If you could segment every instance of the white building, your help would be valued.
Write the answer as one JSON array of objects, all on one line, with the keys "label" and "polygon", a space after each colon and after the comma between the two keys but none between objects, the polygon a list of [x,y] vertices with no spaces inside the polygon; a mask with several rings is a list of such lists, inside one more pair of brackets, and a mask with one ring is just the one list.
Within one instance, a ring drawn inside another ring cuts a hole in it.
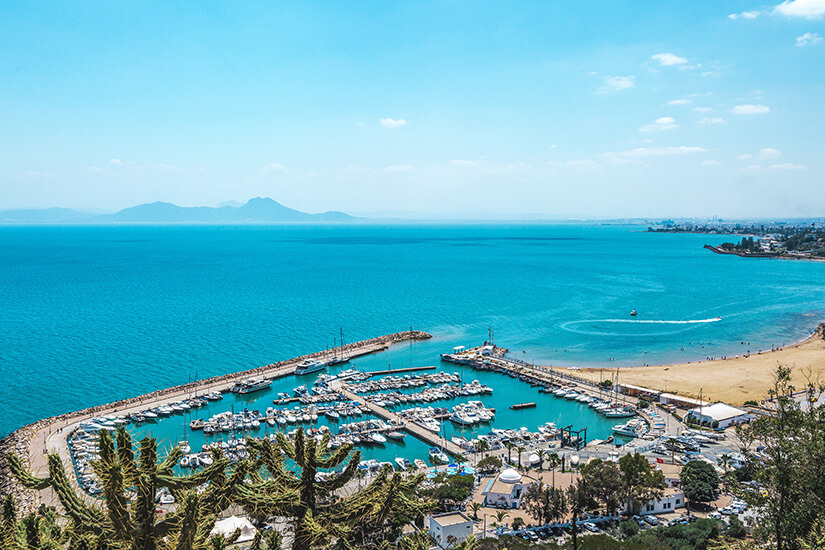
[{"label": "white building", "polygon": [[685,507],[685,500],[683,491],[668,487],[661,498],[654,501],[650,501],[642,505],[639,515],[644,515],[666,513],[671,512],[678,508]]},{"label": "white building", "polygon": [[496,478],[486,493],[484,502],[485,506],[505,508],[518,508],[523,491],[522,476],[514,469],[510,468],[506,468]]},{"label": "white building", "polygon": [[713,424],[714,420],[718,422],[718,429],[724,429],[731,425],[737,424],[751,420],[754,417],[749,413],[745,411],[720,402],[710,405],[693,408],[688,412],[688,416],[696,422]]},{"label": "white building", "polygon": [[429,530],[429,534],[436,542],[440,548],[446,549],[467,539],[473,533],[473,524],[472,520],[461,512],[450,512],[436,515],[430,517]]}]

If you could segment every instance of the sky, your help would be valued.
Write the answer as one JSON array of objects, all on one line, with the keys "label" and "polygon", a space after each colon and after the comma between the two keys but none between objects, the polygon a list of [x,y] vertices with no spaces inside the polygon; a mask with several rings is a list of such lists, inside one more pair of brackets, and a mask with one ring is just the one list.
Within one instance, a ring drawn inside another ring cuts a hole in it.
[{"label": "sky", "polygon": [[0,208],[63,207],[115,210],[143,202],[166,201],[185,206],[211,205],[263,195],[308,212],[465,214],[549,217],[825,217],[825,0],[649,2],[383,2],[137,2],[8,2],[0,7]]}]

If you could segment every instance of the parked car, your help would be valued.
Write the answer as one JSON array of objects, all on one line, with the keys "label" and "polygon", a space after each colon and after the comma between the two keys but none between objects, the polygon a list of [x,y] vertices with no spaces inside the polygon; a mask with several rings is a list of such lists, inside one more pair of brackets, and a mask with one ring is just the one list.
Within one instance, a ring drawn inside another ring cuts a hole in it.
[{"label": "parked car", "polygon": [[590,522],[583,523],[583,527],[589,531],[594,533],[598,533],[599,529],[594,523]]},{"label": "parked car", "polygon": [[657,526],[659,525],[659,521],[657,517],[653,515],[648,515],[644,516],[644,521],[650,525],[653,526]]},{"label": "parked car", "polygon": [[720,519],[722,518],[722,514],[718,511],[716,511],[709,514],[708,514],[707,518],[710,519]]}]

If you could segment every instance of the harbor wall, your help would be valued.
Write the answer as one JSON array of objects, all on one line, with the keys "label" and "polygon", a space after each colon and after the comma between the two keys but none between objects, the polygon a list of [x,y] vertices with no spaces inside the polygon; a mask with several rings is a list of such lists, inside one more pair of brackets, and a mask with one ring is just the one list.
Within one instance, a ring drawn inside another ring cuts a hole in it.
[{"label": "harbor wall", "polygon": [[[66,425],[73,421],[112,413],[138,405],[144,408],[150,408],[152,404],[176,394],[184,394],[209,388],[213,390],[215,385],[224,385],[229,386],[238,380],[252,376],[283,376],[290,373],[284,371],[307,359],[322,359],[330,355],[329,349],[238,372],[230,373],[163,389],[141,395],[42,419],[21,427],[0,440],[0,500],[10,494],[14,497],[18,511],[24,514],[36,511],[39,501],[36,491],[27,489],[20,485],[11,473],[5,457],[9,454],[16,454],[28,469],[31,465],[30,456],[46,455],[45,439],[43,449],[32,449],[32,443],[38,435],[58,424]],[[421,331],[403,331],[349,344],[336,348],[341,355],[349,359],[387,349],[391,344],[412,340],[425,340],[433,337],[429,333]],[[45,476],[45,471],[36,475]]]}]

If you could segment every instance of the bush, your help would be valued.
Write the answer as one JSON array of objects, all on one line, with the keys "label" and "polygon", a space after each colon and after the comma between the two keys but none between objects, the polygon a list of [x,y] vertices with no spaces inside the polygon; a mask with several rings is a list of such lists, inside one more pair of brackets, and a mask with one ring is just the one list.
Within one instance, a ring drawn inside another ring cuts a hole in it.
[{"label": "bush", "polygon": [[638,401],[637,408],[640,409],[644,409],[648,408],[651,404],[646,400],[642,399]]},{"label": "bush", "polygon": [[488,456],[483,458],[477,463],[476,468],[481,472],[487,473],[497,471],[503,464],[502,460],[496,457],[492,456]]},{"label": "bush", "polygon": [[745,407],[746,406],[750,406],[759,407],[759,403],[757,401],[753,400],[748,400],[744,402]]},{"label": "bush", "polygon": [[733,538],[739,539],[743,538],[747,535],[747,531],[744,525],[740,519],[736,515],[732,515],[729,520],[729,524],[726,530],[725,529],[725,534]]},{"label": "bush", "polygon": [[626,538],[631,537],[639,533],[640,529],[639,525],[634,521],[630,520],[626,520],[620,524],[619,528],[622,536]]},{"label": "bush", "polygon": [[612,388],[612,381],[608,379],[607,379],[600,382],[599,385],[601,388],[606,389],[608,390]]},{"label": "bush", "polygon": [[512,527],[514,530],[518,530],[524,526],[524,522],[523,518],[519,517],[517,517],[513,519],[512,523]]}]

